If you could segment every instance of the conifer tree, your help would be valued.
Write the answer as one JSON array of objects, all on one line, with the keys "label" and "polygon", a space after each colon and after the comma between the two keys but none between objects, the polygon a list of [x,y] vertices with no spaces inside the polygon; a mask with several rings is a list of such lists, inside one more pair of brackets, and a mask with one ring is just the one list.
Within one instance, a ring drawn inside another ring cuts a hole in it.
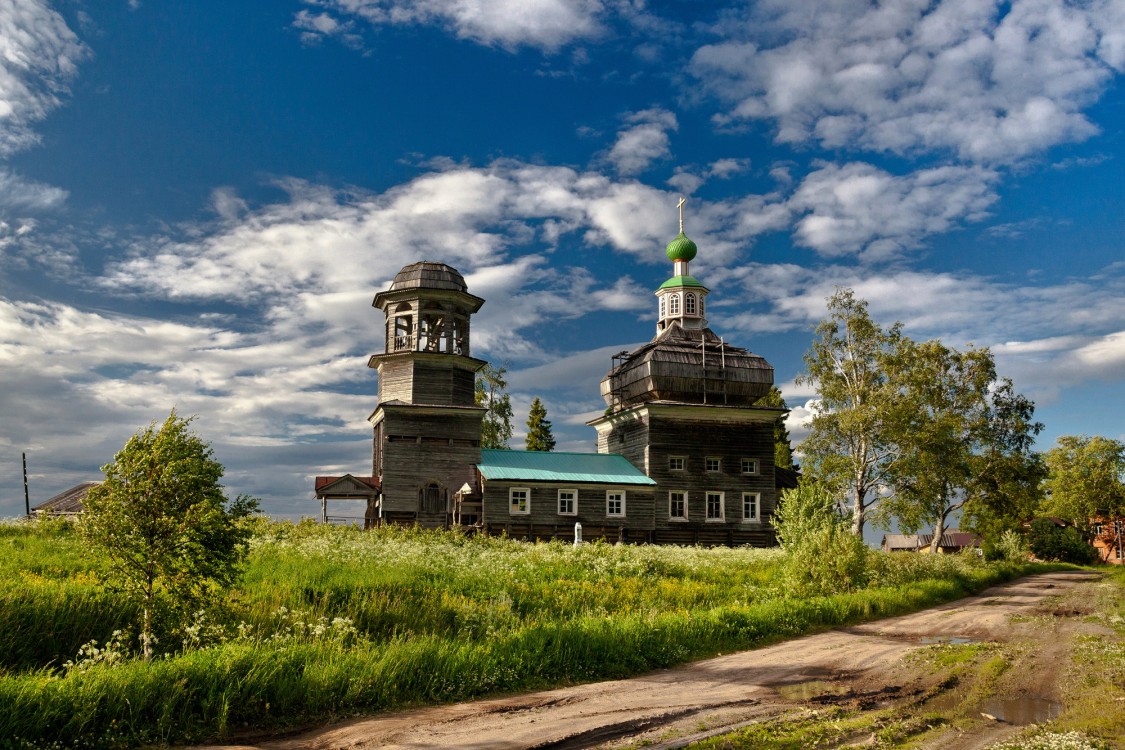
[{"label": "conifer tree", "polygon": [[556,442],[553,436],[551,423],[546,417],[548,412],[537,396],[531,404],[527,424],[528,430],[526,440],[526,446],[528,451],[550,451],[554,449]]}]

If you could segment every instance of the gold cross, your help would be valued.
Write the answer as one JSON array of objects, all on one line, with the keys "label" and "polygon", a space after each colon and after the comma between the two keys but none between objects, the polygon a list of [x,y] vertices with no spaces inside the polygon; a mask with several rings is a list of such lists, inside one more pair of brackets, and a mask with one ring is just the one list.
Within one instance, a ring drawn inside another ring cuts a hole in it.
[{"label": "gold cross", "polygon": [[681,235],[684,231],[683,218],[683,207],[686,202],[686,198],[681,196],[677,206],[679,210],[679,226]]}]

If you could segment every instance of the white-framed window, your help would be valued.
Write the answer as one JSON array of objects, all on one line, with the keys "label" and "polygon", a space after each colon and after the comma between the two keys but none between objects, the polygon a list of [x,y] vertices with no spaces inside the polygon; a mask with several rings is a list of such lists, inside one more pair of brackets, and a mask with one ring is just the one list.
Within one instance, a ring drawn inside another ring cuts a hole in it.
[{"label": "white-framed window", "polygon": [[704,296],[700,294],[699,301],[699,315],[702,316],[704,315]]},{"label": "white-framed window", "polygon": [[625,492],[621,491],[612,490],[606,492],[606,515],[612,517],[621,517],[625,516]]},{"label": "white-framed window", "polygon": [[669,315],[675,316],[680,314],[680,299],[679,294],[673,294],[669,296]]},{"label": "white-framed window", "polygon": [[572,489],[560,489],[558,492],[558,515],[576,515],[577,501],[577,491]]},{"label": "white-framed window", "polygon": [[720,457],[712,457],[705,457],[705,471],[709,473],[719,473],[722,469],[722,461]]},{"label": "white-framed window", "polygon": [[666,300],[662,295],[659,300],[659,318],[662,319],[666,317]]},{"label": "white-framed window", "polygon": [[696,311],[696,296],[692,293],[687,293],[685,296],[685,301],[684,306],[686,315],[695,315]]},{"label": "white-framed window", "polygon": [[688,521],[688,493],[684,491],[669,491],[669,519],[676,521]]},{"label": "white-framed window", "polygon": [[668,469],[671,471],[684,471],[685,467],[685,457],[679,456],[670,456],[668,459]]},{"label": "white-framed window", "polygon": [[708,491],[706,494],[706,521],[725,521],[725,508],[724,493],[720,491]]},{"label": "white-framed window", "polygon": [[744,475],[759,475],[759,465],[757,459],[749,458],[741,458],[741,473]]},{"label": "white-framed window", "polygon": [[513,487],[509,489],[510,510],[510,514],[515,515],[525,515],[530,513],[530,488],[521,488]]},{"label": "white-framed window", "polygon": [[760,493],[754,492],[742,492],[742,511],[743,513],[742,522],[755,522],[759,521],[760,503]]}]

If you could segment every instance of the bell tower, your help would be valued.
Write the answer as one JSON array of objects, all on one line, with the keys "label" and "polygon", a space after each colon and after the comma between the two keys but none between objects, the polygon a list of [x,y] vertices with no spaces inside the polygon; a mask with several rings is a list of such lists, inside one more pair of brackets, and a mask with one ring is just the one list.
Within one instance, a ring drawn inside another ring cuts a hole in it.
[{"label": "bell tower", "polygon": [[470,318],[485,301],[469,293],[460,272],[442,263],[423,261],[403,267],[387,290],[377,293],[372,304],[385,314],[385,352],[371,356],[368,365],[378,371],[378,404],[369,419],[373,427],[372,475],[380,480],[379,520],[441,528],[449,524],[453,496],[465,483],[473,484],[472,466],[480,462],[481,423],[485,409],[474,406],[475,374],[486,362],[470,357]]}]

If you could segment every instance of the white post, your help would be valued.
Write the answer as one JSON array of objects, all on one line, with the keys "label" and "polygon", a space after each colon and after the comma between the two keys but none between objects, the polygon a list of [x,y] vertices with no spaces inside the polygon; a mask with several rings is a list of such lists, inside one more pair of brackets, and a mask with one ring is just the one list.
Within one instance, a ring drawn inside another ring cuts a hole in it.
[{"label": "white post", "polygon": [[582,526],[580,522],[576,522],[574,526],[574,546],[577,547],[582,543]]}]

